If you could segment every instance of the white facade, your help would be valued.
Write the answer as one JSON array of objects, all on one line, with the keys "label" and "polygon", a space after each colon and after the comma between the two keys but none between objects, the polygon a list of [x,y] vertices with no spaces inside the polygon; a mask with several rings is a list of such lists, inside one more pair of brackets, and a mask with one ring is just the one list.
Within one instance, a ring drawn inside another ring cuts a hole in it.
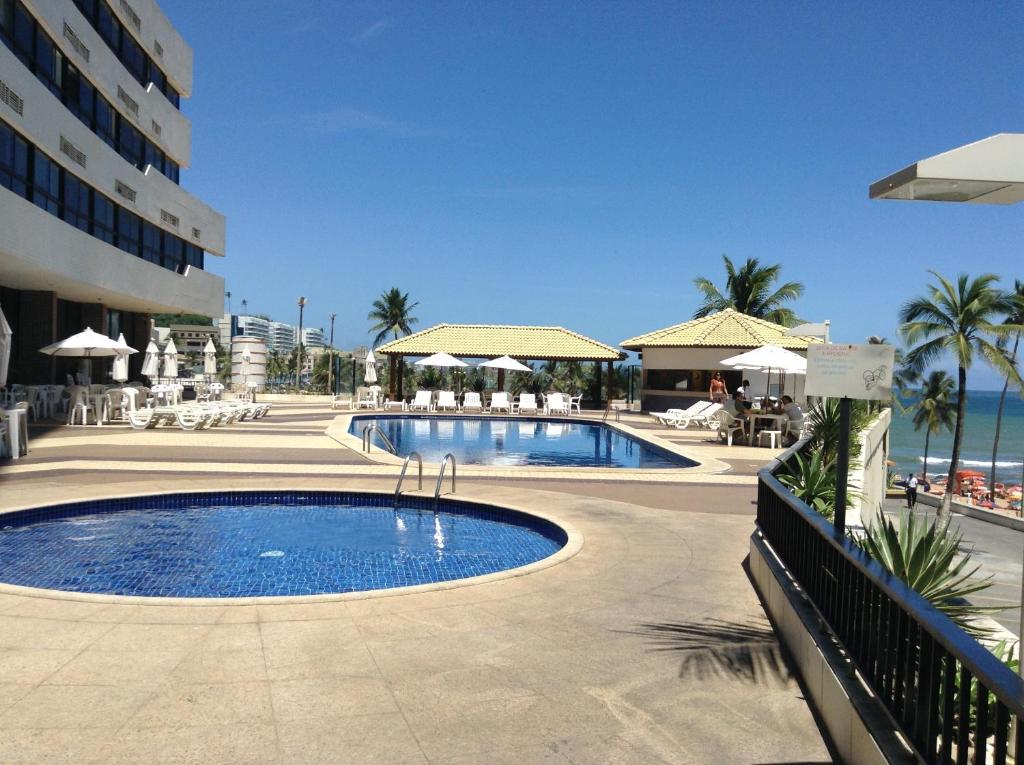
[{"label": "white facade", "polygon": [[320,328],[303,328],[302,333],[302,343],[305,348],[321,348],[325,347],[324,331]]},{"label": "white facade", "polygon": [[[54,293],[55,298],[136,313],[179,312],[221,315],[224,280],[194,264],[172,269],[149,261],[117,245],[106,242],[34,204],[31,189],[24,195],[0,186],[0,286],[14,290]],[[7,100],[0,102],[0,121],[29,144],[35,154],[44,156],[94,191],[150,225],[210,254],[225,254],[225,217],[149,165],[141,172],[70,111],[10,48],[14,44],[3,40],[0,44],[0,80],[21,106],[20,113]],[[143,88],[70,0],[20,0],[40,31],[46,33],[61,55],[114,107],[118,114],[178,165],[189,165],[191,129],[188,119],[153,85]],[[102,0],[108,4],[125,28],[184,96],[190,95],[192,83],[192,52],[152,0],[130,0],[129,4]]]},{"label": "white facade", "polygon": [[269,328],[270,334],[269,351],[281,354],[290,354],[297,344],[297,327],[286,323],[278,322],[271,322]]}]

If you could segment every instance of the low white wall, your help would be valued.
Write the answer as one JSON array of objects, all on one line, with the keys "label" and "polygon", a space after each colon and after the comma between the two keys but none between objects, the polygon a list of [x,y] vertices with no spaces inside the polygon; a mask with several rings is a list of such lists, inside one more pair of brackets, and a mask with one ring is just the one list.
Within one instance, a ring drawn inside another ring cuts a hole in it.
[{"label": "low white wall", "polygon": [[870,526],[877,517],[886,494],[887,482],[888,435],[892,414],[891,409],[887,408],[882,411],[860,435],[861,454],[859,463],[850,471],[848,482],[853,494],[852,505],[847,512],[847,521],[849,526]]}]

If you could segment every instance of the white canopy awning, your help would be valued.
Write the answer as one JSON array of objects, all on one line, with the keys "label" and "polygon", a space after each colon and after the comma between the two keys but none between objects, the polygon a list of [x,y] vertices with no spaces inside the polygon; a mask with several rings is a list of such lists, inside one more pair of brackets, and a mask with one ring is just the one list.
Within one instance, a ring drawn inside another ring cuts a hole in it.
[{"label": "white canopy awning", "polygon": [[468,364],[446,353],[437,353],[415,362],[416,365],[421,366],[448,367],[468,367]]}]

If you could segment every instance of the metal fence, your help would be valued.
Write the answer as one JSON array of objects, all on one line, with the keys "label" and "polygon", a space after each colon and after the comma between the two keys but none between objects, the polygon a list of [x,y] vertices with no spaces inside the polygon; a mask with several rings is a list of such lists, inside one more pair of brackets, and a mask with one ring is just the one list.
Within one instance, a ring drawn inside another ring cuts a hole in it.
[{"label": "metal fence", "polygon": [[995,656],[924,599],[863,552],[828,521],[791,494],[767,468],[759,474],[757,521],[761,534],[823,618],[862,677],[900,727],[908,742],[926,762],[973,764],[1017,762],[1024,764],[1024,735],[1013,735],[1014,723],[1024,715],[1024,682]]}]

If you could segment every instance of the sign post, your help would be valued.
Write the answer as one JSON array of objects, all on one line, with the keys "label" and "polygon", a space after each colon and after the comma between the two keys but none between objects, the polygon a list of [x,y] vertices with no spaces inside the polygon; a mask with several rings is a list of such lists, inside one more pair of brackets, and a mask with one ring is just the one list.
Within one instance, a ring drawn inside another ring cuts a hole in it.
[{"label": "sign post", "polygon": [[895,361],[895,350],[892,346],[877,344],[857,345],[825,344],[808,346],[805,391],[806,395],[839,398],[840,422],[839,441],[837,445],[835,527],[837,535],[845,531],[848,481],[852,399],[887,401],[891,399],[893,366]]}]

